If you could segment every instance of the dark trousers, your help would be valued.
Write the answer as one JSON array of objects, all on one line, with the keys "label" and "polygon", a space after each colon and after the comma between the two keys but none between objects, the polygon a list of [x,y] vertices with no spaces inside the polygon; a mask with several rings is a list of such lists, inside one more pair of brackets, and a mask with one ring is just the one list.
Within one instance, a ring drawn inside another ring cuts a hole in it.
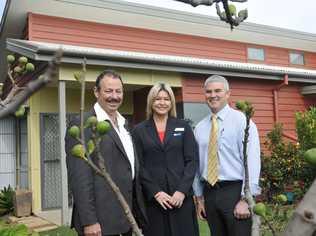
[{"label": "dark trousers", "polygon": [[251,218],[240,220],[236,218],[233,213],[236,205],[240,199],[242,185],[242,181],[223,181],[218,183],[213,187],[206,183],[204,189],[205,207],[208,225],[209,225],[212,236],[251,236],[251,224],[252,226]]}]

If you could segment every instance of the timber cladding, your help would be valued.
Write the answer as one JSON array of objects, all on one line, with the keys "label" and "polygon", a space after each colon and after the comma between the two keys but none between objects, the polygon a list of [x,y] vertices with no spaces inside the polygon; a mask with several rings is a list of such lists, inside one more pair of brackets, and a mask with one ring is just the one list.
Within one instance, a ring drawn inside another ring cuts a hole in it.
[{"label": "timber cladding", "polygon": [[[44,15],[29,13],[28,18],[28,23],[25,31],[29,40],[92,47],[141,52],[183,56],[241,62],[248,62],[247,57],[247,47],[252,46],[264,48],[265,54],[265,60],[258,62],[270,65],[285,66],[290,66],[289,61],[289,52],[293,50],[283,48],[253,45],[239,42],[203,37],[174,33],[114,25],[97,23]],[[316,68],[316,53],[304,52],[305,68]]]}]

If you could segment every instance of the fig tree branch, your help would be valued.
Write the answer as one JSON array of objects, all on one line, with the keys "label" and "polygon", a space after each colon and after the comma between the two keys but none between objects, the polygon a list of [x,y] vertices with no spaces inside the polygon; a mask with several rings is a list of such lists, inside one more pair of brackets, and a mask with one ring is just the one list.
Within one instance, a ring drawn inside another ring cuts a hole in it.
[{"label": "fig tree branch", "polygon": [[[45,86],[53,80],[56,76],[58,67],[61,61],[62,54],[62,50],[58,50],[50,63],[49,61],[48,67],[45,73],[37,79],[30,81],[27,85],[22,88],[17,85],[13,79],[12,88],[9,93],[5,100],[1,101],[0,112],[0,119],[5,117],[15,112],[18,108],[21,105],[30,97],[36,92]],[[8,70],[8,74],[11,82],[13,78]]]}]

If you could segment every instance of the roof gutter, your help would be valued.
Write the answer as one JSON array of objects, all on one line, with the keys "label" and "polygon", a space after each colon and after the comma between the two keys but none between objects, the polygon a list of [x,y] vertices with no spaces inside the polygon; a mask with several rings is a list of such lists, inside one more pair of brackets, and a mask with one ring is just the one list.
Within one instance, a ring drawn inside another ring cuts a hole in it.
[{"label": "roof gutter", "polygon": [[64,53],[62,61],[68,63],[81,64],[84,57],[87,59],[87,64],[137,68],[159,70],[184,72],[193,73],[219,73],[233,76],[237,76],[277,80],[283,80],[285,74],[289,75],[289,81],[312,83],[316,84],[316,70],[310,70],[298,68],[294,68],[248,63],[226,61],[180,56],[167,55],[128,51],[124,51],[108,49],[85,47],[71,45],[48,43],[14,39],[7,39],[7,48],[12,51],[16,52],[34,59],[34,60],[49,61],[53,56],[56,50],[61,48]]}]

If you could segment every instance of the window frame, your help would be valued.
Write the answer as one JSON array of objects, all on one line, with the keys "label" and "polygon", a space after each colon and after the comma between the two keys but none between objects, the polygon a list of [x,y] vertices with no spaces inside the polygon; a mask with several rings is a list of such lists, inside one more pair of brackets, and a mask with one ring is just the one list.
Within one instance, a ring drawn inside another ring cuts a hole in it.
[{"label": "window frame", "polygon": [[[253,61],[264,62],[266,60],[265,49],[261,47],[249,46],[247,46],[247,60],[249,61]],[[252,50],[250,49],[258,50],[262,50],[263,54],[263,58],[262,59],[260,58],[252,58],[248,57],[250,56],[249,50]]]},{"label": "window frame", "polygon": [[[291,65],[304,66],[305,64],[305,54],[302,52],[294,51],[290,51],[289,54],[289,64]],[[291,59],[291,55],[294,55],[292,54],[301,55],[302,57],[302,64],[300,63],[293,63],[293,61]]]}]

